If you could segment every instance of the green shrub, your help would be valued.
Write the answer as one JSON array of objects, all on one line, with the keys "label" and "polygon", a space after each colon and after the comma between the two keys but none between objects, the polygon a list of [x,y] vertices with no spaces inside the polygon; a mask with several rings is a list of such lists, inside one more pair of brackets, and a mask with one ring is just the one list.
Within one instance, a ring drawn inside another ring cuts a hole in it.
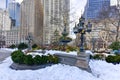
[{"label": "green shrub", "polygon": [[18,46],[18,50],[19,48],[20,50],[28,48],[28,45],[24,43],[20,43]]},{"label": "green shrub", "polygon": [[13,49],[16,48],[16,45],[12,44],[12,45],[8,47]]},{"label": "green shrub", "polygon": [[43,56],[36,55],[33,59],[32,55],[26,55],[20,50],[16,51],[14,51],[11,55],[11,57],[14,63],[22,64],[31,65],[38,65],[50,63],[54,63],[54,64],[58,63],[58,57],[53,55],[47,55],[49,56],[41,55]]},{"label": "green shrub", "polygon": [[120,55],[116,55],[115,60],[116,62],[114,63],[120,63]]},{"label": "green shrub", "polygon": [[19,51],[14,51],[11,55],[11,57],[13,61],[13,62],[21,64],[25,63],[24,62],[25,55],[24,54],[21,50],[17,50]]},{"label": "green shrub", "polygon": [[37,48],[39,46],[37,44],[33,44],[32,47],[33,48]]},{"label": "green shrub", "polygon": [[120,48],[120,42],[116,41],[117,42],[114,42],[108,47],[114,50],[119,50]]},{"label": "green shrub", "polygon": [[42,57],[38,55],[37,54],[34,58],[34,64],[37,65],[42,64]]},{"label": "green shrub", "polygon": [[105,61],[106,59],[106,62],[110,63],[114,63],[115,64],[120,63],[120,55],[116,55],[114,56],[108,55],[110,56],[106,57]]},{"label": "green shrub", "polygon": [[46,56],[42,55],[42,64],[44,64],[48,63],[48,56]]},{"label": "green shrub", "polygon": [[32,55],[26,55],[24,61],[25,64],[30,65],[34,65],[34,58],[33,60]]},{"label": "green shrub", "polygon": [[99,60],[104,60],[105,56],[104,54],[96,54],[91,58]]}]

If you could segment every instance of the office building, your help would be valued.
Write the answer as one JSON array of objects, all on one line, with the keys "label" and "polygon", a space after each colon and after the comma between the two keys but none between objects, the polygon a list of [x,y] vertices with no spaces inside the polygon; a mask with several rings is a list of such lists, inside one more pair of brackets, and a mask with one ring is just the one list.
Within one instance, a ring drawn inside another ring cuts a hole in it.
[{"label": "office building", "polygon": [[12,1],[14,2],[10,2],[8,6],[8,9],[12,23],[11,21],[12,24],[12,27],[19,27],[20,25],[20,4],[18,2]]},{"label": "office building", "polygon": [[5,41],[6,38],[6,34],[7,36],[6,31],[9,30],[10,30],[11,24],[11,18],[10,20],[8,11],[0,9],[0,47],[4,47],[6,44],[6,39]]},{"label": "office building", "polygon": [[25,35],[26,37],[28,33],[32,33],[32,34],[36,43],[37,41],[40,44],[50,44],[52,41],[52,37],[54,34],[54,32],[56,29],[59,30],[60,34],[62,32],[64,27],[64,23],[66,23],[67,30],[69,31],[69,14],[70,4],[70,0],[24,0],[21,5],[21,41],[25,42]]},{"label": "office building", "polygon": [[110,0],[87,0],[87,3],[85,7],[84,16],[86,20],[91,19],[97,19],[99,15],[99,12],[104,8],[109,8],[110,6]]}]

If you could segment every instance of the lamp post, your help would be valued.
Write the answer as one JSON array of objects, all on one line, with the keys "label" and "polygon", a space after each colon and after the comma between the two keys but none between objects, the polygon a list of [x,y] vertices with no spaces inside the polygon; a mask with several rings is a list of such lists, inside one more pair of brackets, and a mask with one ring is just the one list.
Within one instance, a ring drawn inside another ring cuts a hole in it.
[{"label": "lamp post", "polygon": [[81,34],[80,39],[81,40],[80,47],[80,53],[84,53],[84,45],[85,37],[84,36],[86,32],[90,33],[91,31],[92,25],[89,21],[87,25],[85,25],[85,19],[82,15],[80,19],[79,18],[79,22],[76,26],[76,23],[74,29],[73,27],[73,32],[76,34]]}]

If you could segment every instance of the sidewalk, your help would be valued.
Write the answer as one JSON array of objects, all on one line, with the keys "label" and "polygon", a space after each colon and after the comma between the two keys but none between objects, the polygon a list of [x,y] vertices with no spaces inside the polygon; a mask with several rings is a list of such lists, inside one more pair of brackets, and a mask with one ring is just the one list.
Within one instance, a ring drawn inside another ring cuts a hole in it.
[{"label": "sidewalk", "polygon": [[3,60],[11,55],[11,51],[0,50],[0,62],[3,61]]}]

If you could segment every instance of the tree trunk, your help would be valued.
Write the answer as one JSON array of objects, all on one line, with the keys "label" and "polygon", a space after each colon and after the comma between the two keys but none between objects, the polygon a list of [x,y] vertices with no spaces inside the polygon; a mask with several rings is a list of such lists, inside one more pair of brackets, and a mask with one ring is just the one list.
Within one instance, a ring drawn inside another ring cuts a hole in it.
[{"label": "tree trunk", "polygon": [[119,39],[119,35],[120,23],[120,12],[119,15],[119,19],[116,31],[116,41],[120,40]]}]

